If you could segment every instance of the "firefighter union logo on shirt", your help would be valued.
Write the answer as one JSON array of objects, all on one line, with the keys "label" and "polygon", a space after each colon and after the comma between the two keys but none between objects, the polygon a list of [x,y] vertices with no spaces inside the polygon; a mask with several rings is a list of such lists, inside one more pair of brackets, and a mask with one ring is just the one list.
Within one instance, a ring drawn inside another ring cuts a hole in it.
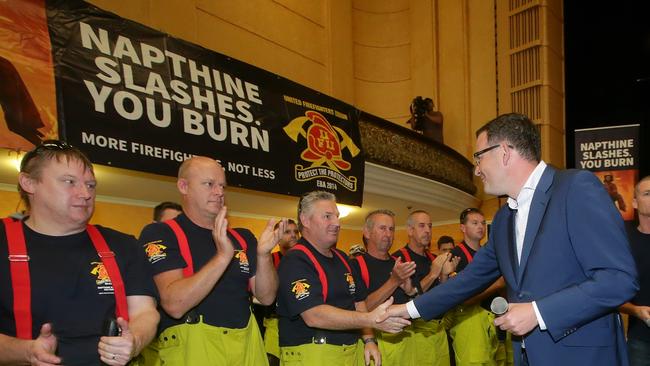
[{"label": "firefighter union logo on shirt", "polygon": [[90,273],[95,277],[95,281],[97,286],[98,294],[102,295],[107,294],[114,295],[114,290],[112,284],[107,271],[103,263],[101,262],[91,262],[91,269]]},{"label": "firefighter union logo on shirt", "polygon": [[150,242],[144,245],[145,252],[149,261],[153,264],[161,260],[166,258],[167,254],[166,255],[165,251],[167,247],[161,244],[161,239],[156,241]]},{"label": "firefighter union logo on shirt", "polygon": [[246,252],[242,250],[237,250],[235,254],[235,258],[238,260],[241,273],[242,272],[248,274],[250,271],[249,263]]},{"label": "firefighter union logo on shirt", "polygon": [[[307,181],[320,178],[328,179],[353,192],[357,190],[357,177],[345,175],[341,172],[349,170],[353,166],[343,158],[343,151],[347,148],[353,158],[361,152],[343,129],[331,125],[323,115],[315,111],[307,111],[304,117],[297,117],[284,127],[285,132],[293,141],[298,142],[299,135],[305,138],[307,145],[299,157],[312,165],[306,166],[295,164],[295,180],[300,181]],[[324,188],[336,188],[336,184],[317,180],[317,186]]]},{"label": "firefighter union logo on shirt", "polygon": [[353,276],[348,272],[349,273],[345,273],[345,277],[347,284],[348,282],[348,287],[350,294],[355,294],[356,290],[356,287]]},{"label": "firefighter union logo on shirt", "polygon": [[306,279],[301,279],[296,281],[292,282],[292,286],[291,290],[298,301],[308,297],[310,295],[309,288],[312,286],[307,283]]}]

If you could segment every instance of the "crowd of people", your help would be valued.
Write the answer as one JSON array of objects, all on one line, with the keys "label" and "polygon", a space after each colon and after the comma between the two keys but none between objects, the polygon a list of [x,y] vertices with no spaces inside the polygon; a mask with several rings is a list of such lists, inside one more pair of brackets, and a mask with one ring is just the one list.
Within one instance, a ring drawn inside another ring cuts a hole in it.
[{"label": "crowd of people", "polygon": [[[225,200],[226,172],[214,158],[196,156],[180,164],[177,183],[182,204],[164,203],[155,208],[153,222],[142,229],[139,239],[89,222],[94,210],[96,181],[92,164],[80,150],[60,141],[46,141],[24,156],[18,177],[19,191],[28,211],[25,219],[5,218],[0,232],[0,265],[0,364],[59,365],[372,365],[624,365],[648,361],[650,319],[648,246],[650,233],[650,177],[642,178],[636,187],[633,206],[639,213],[639,225],[626,232],[620,215],[599,180],[591,173],[575,170],[559,171],[541,161],[539,131],[524,115],[506,114],[491,121],[477,131],[476,174],[483,181],[486,193],[508,196],[508,203],[495,214],[488,241],[485,215],[479,208],[468,208],[459,214],[460,243],[442,235],[432,249],[432,217],[424,210],[412,210],[406,219],[407,244],[394,243],[396,218],[390,209],[373,210],[365,219],[362,236],[364,249],[351,256],[338,249],[340,224],[335,195],[322,191],[307,192],[299,200],[296,219],[270,220],[258,238],[246,228],[230,228]],[[264,306],[263,335],[251,309],[253,301]],[[496,296],[507,299],[507,311],[497,316],[490,306]],[[618,310],[630,314],[629,345],[625,340]]]}]

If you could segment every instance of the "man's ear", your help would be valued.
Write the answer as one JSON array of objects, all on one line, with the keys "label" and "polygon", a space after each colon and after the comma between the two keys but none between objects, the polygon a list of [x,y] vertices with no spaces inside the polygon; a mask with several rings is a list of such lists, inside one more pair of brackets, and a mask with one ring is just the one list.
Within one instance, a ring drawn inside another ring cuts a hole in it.
[{"label": "man's ear", "polygon": [[508,146],[504,144],[502,144],[503,153],[502,160],[504,166],[508,166],[511,161],[513,157],[514,150]]},{"label": "man's ear", "polygon": [[183,178],[179,178],[177,181],[177,187],[180,193],[183,194],[187,194],[188,188],[188,183],[187,179]]},{"label": "man's ear", "polygon": [[362,232],[363,237],[367,240],[369,239],[369,232],[368,228],[364,225]]},{"label": "man's ear", "polygon": [[299,217],[299,223],[300,221],[302,223],[302,227],[307,227],[308,229],[310,225],[308,222],[308,216],[303,213],[301,213]]},{"label": "man's ear", "polygon": [[35,189],[35,180],[32,178],[27,174],[23,172],[21,172],[18,177],[18,181],[21,188],[21,189],[29,194],[33,194]]}]

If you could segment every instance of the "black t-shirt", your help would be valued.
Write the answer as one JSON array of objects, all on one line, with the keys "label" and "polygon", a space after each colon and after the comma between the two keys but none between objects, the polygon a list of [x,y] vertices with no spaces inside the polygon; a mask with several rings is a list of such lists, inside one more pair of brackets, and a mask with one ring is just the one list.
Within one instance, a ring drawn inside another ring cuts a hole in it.
[{"label": "black t-shirt", "polygon": [[[367,289],[368,294],[369,294],[377,290],[387,282],[394,267],[396,261],[391,257],[386,260],[378,259],[367,253],[359,255],[364,258],[369,276],[369,285]],[[399,286],[392,295],[394,298],[394,304],[402,304],[407,302],[411,299]],[[351,264],[354,271],[360,274],[360,278],[363,282],[363,277],[361,269],[361,265],[358,259],[358,256],[350,261]]]},{"label": "black t-shirt", "polygon": [[[631,301],[636,305],[650,306],[650,234],[645,234],[640,232],[635,225],[627,225],[628,236],[632,253],[634,257],[639,277],[639,281],[640,289]],[[628,337],[650,341],[650,328],[646,324],[636,317],[630,315],[629,320]]]},{"label": "black t-shirt", "polygon": [[[407,258],[401,250],[399,250],[393,253],[393,257],[401,257],[404,262],[411,261],[416,262],[416,269],[414,277],[418,282],[428,275],[431,269],[431,265],[432,261],[436,257],[430,253],[424,256],[414,252],[407,244],[403,249],[407,250],[408,256]],[[429,289],[430,289],[438,284],[437,278]]]},{"label": "black t-shirt", "polygon": [[[461,249],[460,245],[463,245],[467,250],[472,258],[476,255],[477,251],[474,250],[468,245],[463,242],[453,248],[451,252],[452,256],[457,256],[461,258],[456,268],[456,272],[460,273],[470,262],[465,252]],[[496,294],[481,301],[480,306],[484,309],[490,311],[490,305],[493,299],[500,295]]]},{"label": "black t-shirt", "polygon": [[456,272],[460,272],[469,264],[469,260],[467,256],[460,246],[462,243],[467,250],[470,254],[472,258],[476,255],[476,251],[468,245],[463,242],[453,248],[451,252],[452,256],[457,256],[461,258],[456,268]]},{"label": "black t-shirt", "polygon": [[[282,259],[279,270],[278,308],[280,336],[280,346],[293,346],[311,343],[314,337],[325,337],[328,344],[342,345],[354,344],[358,339],[360,334],[359,330],[325,330],[313,328],[306,325],[300,314],[316,306],[324,304],[347,310],[355,310],[355,302],[364,301],[367,295],[365,286],[357,273],[351,273],[340,258],[334,252],[331,258],[320,254],[306,239],[302,238],[297,242],[307,248],[320,264],[327,277],[328,286],[327,301],[323,299],[322,285],[317,271],[313,263],[304,252],[295,248],[289,251]],[[347,262],[347,256],[342,252],[337,250],[343,257]]]},{"label": "black t-shirt", "polygon": [[[63,358],[63,365],[100,365],[98,350],[99,339],[103,334],[104,322],[111,317],[115,317],[115,298],[112,284],[106,279],[102,263],[86,231],[66,236],[49,236],[38,233],[23,224],[27,251],[30,258],[29,267],[31,284],[32,336],[37,337],[43,324],[50,323],[58,341],[57,355]],[[155,287],[145,258],[134,237],[106,228],[97,226],[115,256],[125,288],[126,296],[141,295],[156,297]],[[0,224],[0,287],[0,333],[14,337],[16,333],[13,312],[13,295],[8,256],[7,240],[4,225]]]},{"label": "black t-shirt", "polygon": [[[249,279],[255,275],[257,242],[255,237],[248,229],[236,229],[247,243],[247,249],[244,253],[238,241],[228,232],[228,236],[235,247],[235,254],[232,261],[212,290],[194,309],[197,315],[202,315],[204,323],[215,326],[231,328],[244,328],[248,323],[250,316],[250,294],[248,290]],[[154,275],[171,270],[185,268],[187,265],[180,252],[176,236],[170,227],[164,223],[154,223],[145,227],[140,236],[140,242],[146,253],[152,268]],[[195,273],[199,271],[206,263],[216,255],[217,251],[212,235],[212,231],[194,224],[186,215],[182,214],[175,219],[185,234],[190,248]],[[173,319],[161,310],[161,320],[159,328],[161,331],[171,326],[183,323],[184,319]]]}]

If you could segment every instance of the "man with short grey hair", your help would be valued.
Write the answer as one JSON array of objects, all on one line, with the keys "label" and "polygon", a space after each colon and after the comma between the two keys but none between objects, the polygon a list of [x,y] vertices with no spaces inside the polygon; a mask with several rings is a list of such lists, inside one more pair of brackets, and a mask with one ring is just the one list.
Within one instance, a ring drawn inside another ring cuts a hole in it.
[{"label": "man with short grey hair", "polygon": [[[367,252],[361,254],[351,261],[353,271],[360,273],[362,279],[369,292],[366,302],[368,309],[372,310],[392,296],[396,305],[408,302],[415,291],[411,283],[410,277],[415,273],[416,262],[404,261],[400,258],[395,259],[388,253],[393,243],[395,227],[394,213],[389,210],[381,209],[370,212],[366,217],[363,233],[363,237],[366,244]],[[378,332],[378,343],[382,356],[382,365],[386,366],[397,365],[403,366],[416,365],[415,356],[416,349],[413,343],[410,330],[395,334]]]},{"label": "man with short grey hair", "polygon": [[[414,277],[414,284],[420,295],[426,292],[439,283],[446,281],[450,273],[455,270],[457,260],[449,262],[450,253],[442,253],[437,257],[430,252],[432,222],[429,213],[423,210],[413,210],[407,218],[407,232],[409,240],[406,246],[393,253],[394,257],[400,258],[405,262],[414,261],[417,265]],[[412,336],[410,341],[418,351],[414,356],[416,365],[424,364],[438,366],[446,366],[450,365],[449,346],[444,326],[444,322],[440,319],[434,319],[430,321],[425,321],[421,319],[416,319],[410,329]]]},{"label": "man with short grey hair", "polygon": [[278,313],[280,317],[280,336],[281,358],[282,363],[301,362],[305,365],[354,365],[356,361],[357,342],[360,335],[358,329],[362,329],[361,335],[365,345],[365,359],[368,364],[372,358],[378,366],[381,360],[372,328],[395,333],[410,323],[398,318],[390,318],[380,324],[376,320],[393,301],[389,300],[367,313],[365,287],[351,268],[345,253],[335,248],[340,230],[339,215],[334,194],[317,190],[303,196],[298,205],[298,221],[302,237],[281,261],[279,269],[280,283],[278,294]]}]

